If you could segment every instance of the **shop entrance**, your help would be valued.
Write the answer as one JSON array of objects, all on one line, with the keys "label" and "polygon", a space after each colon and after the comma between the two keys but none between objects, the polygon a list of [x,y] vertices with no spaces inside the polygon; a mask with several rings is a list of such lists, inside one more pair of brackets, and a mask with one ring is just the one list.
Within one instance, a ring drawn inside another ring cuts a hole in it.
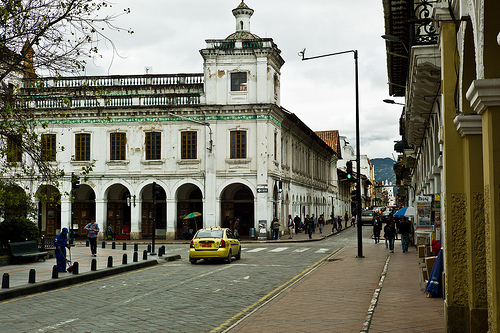
[{"label": "shop entrance", "polygon": [[224,227],[231,227],[238,218],[240,223],[239,232],[240,236],[249,236],[250,232],[250,228],[255,228],[254,223],[254,197],[252,191],[246,185],[240,184],[232,184],[227,187],[222,194],[221,199],[221,218],[220,225]]}]

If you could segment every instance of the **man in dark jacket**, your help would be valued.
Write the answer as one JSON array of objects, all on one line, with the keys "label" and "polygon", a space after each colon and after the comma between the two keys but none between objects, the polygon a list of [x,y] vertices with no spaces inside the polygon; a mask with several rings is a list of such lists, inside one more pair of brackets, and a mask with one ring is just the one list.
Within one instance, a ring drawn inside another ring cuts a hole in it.
[{"label": "man in dark jacket", "polygon": [[295,232],[297,235],[300,231],[301,220],[299,216],[298,215],[297,213],[296,216],[294,219]]},{"label": "man in dark jacket", "polygon": [[402,249],[403,253],[408,252],[409,239],[409,235],[411,232],[411,225],[407,219],[403,218],[402,222],[400,223],[399,230],[400,234],[401,232],[401,237]]}]

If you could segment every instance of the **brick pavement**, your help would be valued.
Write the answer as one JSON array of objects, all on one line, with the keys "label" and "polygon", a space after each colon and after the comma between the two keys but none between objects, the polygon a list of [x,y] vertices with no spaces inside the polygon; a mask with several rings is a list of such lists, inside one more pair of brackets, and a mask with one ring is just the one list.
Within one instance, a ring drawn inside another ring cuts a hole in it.
[{"label": "brick pavement", "polygon": [[[412,246],[407,253],[402,253],[399,240],[395,243],[395,253],[389,253],[383,243],[375,244],[370,239],[365,239],[363,245],[364,258],[357,258],[357,245],[347,247],[311,272],[302,280],[288,288],[278,296],[231,327],[225,332],[255,333],[268,332],[439,332],[445,332],[443,298],[427,298],[421,288],[425,287],[420,281],[417,250]],[[379,285],[385,267],[386,272],[379,295],[375,299],[373,316],[369,316],[368,311],[374,299],[375,291]]]}]

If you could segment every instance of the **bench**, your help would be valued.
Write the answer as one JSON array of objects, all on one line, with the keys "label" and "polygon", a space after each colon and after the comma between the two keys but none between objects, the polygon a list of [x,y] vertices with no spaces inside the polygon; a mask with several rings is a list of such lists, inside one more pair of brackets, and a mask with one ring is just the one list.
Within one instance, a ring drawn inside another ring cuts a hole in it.
[{"label": "bench", "polygon": [[48,255],[48,252],[39,252],[38,247],[37,241],[33,240],[34,241],[18,242],[13,242],[9,244],[11,252],[13,257],[18,258],[31,258],[36,257],[38,261],[41,257],[45,262],[45,256]]}]

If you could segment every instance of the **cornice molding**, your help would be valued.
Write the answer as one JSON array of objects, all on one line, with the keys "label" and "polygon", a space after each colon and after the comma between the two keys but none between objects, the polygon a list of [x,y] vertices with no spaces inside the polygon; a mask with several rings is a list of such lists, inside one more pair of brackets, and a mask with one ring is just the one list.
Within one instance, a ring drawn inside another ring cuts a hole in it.
[{"label": "cornice molding", "polygon": [[458,114],[453,120],[455,125],[458,133],[463,137],[467,135],[482,135],[482,125],[481,116],[477,114]]},{"label": "cornice molding", "polygon": [[470,103],[470,105],[476,113],[480,115],[489,107],[496,106],[500,106],[500,78],[495,78],[493,79],[484,79],[474,80],[468,90],[466,96]]}]

